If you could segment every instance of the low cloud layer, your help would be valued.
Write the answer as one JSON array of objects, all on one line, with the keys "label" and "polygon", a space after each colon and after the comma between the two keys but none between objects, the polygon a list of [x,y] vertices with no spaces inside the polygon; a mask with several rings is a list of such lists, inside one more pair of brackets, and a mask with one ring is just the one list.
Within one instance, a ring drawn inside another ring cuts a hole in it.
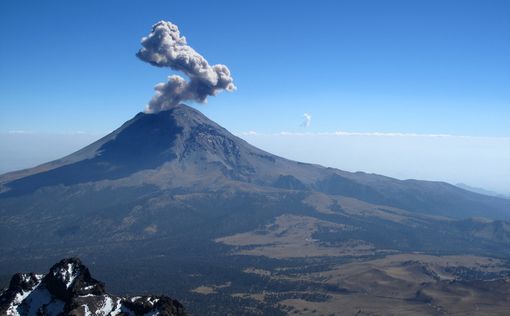
[{"label": "low cloud layer", "polygon": [[391,132],[353,132],[345,131],[323,132],[303,132],[283,131],[275,133],[263,133],[251,130],[252,131],[240,132],[239,135],[244,136],[252,136],[256,135],[263,136],[334,136],[338,137],[347,136],[376,137],[400,137],[407,138],[405,137],[422,138],[457,138],[476,139],[499,140],[503,140],[510,141],[510,137],[470,136],[461,135],[441,134],[427,134],[413,133]]},{"label": "low cloud layer", "polygon": [[137,54],[138,58],[157,67],[166,67],[183,73],[188,77],[189,81],[178,75],[169,76],[167,83],[160,83],[155,86],[156,93],[150,101],[146,108],[146,112],[157,112],[168,109],[186,100],[202,103],[207,102],[207,98],[225,90],[230,92],[236,89],[230,72],[227,66],[220,64],[210,65],[205,58],[188,45],[185,37],[180,35],[180,31],[176,25],[166,21],[161,21],[152,26],[152,30],[141,42],[142,47]]}]

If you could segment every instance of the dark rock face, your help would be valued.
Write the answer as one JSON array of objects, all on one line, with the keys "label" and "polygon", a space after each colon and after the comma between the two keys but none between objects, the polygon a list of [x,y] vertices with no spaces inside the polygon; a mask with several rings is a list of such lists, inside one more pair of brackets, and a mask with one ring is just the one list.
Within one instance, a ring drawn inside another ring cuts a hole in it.
[{"label": "dark rock face", "polygon": [[84,266],[78,258],[65,259],[54,265],[46,275],[30,273],[17,273],[12,277],[9,287],[0,294],[0,315],[13,316],[35,315],[46,316],[54,316],[117,315],[121,316],[135,315],[147,315],[176,316],[185,315],[184,308],[179,302],[168,297],[162,296],[117,297],[106,293],[104,284],[92,278],[88,268]]},{"label": "dark rock face", "polygon": [[24,293],[27,293],[31,291],[39,285],[43,276],[32,273],[16,273],[12,278],[9,285],[8,289],[4,290],[0,296],[0,313],[3,315],[8,314],[8,309],[11,303],[20,301],[20,297],[24,296]]},{"label": "dark rock face", "polygon": [[71,258],[69,259],[64,259],[53,266],[48,274],[44,277],[43,282],[50,292],[58,298],[64,300],[68,300],[74,297],[79,296],[95,295],[96,296],[105,294],[105,288],[103,283],[92,278],[87,267],[84,266],[78,258]]}]

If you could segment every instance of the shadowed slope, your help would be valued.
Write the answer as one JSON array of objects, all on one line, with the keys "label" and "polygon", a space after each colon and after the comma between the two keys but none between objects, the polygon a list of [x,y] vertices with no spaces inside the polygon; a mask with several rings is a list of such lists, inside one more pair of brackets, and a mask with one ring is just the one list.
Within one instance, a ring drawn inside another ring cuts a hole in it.
[{"label": "shadowed slope", "polygon": [[[170,111],[159,115],[148,115],[140,113],[116,131],[99,141],[104,144],[99,146],[91,145],[92,152],[87,153],[90,157],[43,172],[34,174],[9,182],[8,186],[10,190],[4,195],[11,196],[31,193],[40,187],[56,185],[71,185],[79,183],[122,178],[141,170],[156,168],[165,162],[175,158],[175,154],[170,149],[180,128],[176,125]],[[80,151],[74,155],[82,155],[85,153]],[[69,156],[70,161],[78,159]]]}]

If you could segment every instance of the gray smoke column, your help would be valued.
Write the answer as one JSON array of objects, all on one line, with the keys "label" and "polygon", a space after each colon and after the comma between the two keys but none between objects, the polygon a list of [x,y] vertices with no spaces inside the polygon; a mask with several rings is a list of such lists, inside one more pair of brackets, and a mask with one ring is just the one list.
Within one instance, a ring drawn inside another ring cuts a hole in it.
[{"label": "gray smoke column", "polygon": [[225,90],[230,92],[236,90],[233,79],[227,66],[219,64],[210,66],[205,58],[188,45],[185,37],[180,35],[180,31],[176,25],[166,21],[161,21],[153,25],[151,32],[141,40],[142,47],[137,54],[138,58],[155,66],[162,67],[167,67],[183,73],[188,77],[189,81],[177,75],[169,76],[167,83],[160,83],[155,86],[156,93],[150,101],[146,108],[146,112],[158,112],[172,107],[183,101],[188,100],[205,103],[208,96],[214,96],[219,92]]}]

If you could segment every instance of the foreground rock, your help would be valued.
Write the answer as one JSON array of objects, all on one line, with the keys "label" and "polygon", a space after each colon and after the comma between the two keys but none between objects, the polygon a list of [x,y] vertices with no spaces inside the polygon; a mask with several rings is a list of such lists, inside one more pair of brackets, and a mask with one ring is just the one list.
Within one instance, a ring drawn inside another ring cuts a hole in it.
[{"label": "foreground rock", "polygon": [[7,289],[3,290],[0,296],[0,315],[16,316],[31,315],[49,316],[56,315],[62,316],[109,315],[127,316],[136,315],[150,315],[173,316],[185,315],[183,306],[177,301],[165,296],[149,296],[119,297],[106,293],[104,283],[92,278],[89,271],[78,258],[65,259],[54,265],[47,275],[31,273],[18,273],[13,276]]}]

